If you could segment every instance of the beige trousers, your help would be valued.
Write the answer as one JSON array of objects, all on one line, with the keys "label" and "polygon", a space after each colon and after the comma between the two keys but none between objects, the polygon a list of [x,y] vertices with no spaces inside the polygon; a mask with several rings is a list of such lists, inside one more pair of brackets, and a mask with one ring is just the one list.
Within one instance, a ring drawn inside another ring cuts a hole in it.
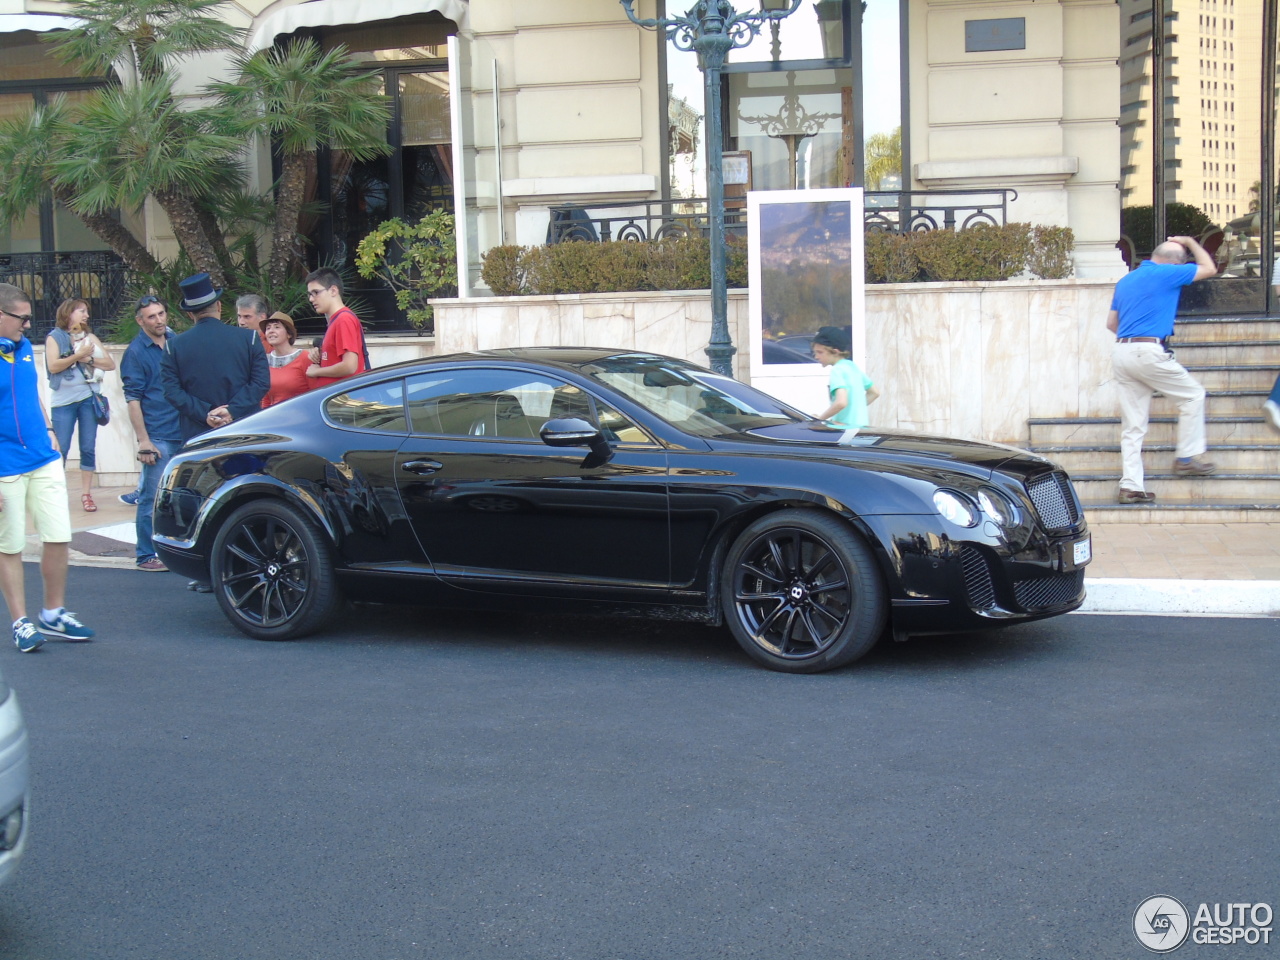
[{"label": "beige trousers", "polygon": [[1144,491],[1144,471],[1141,456],[1142,444],[1148,429],[1151,396],[1155,390],[1176,401],[1179,413],[1176,456],[1183,459],[1198,456],[1206,451],[1204,415],[1205,389],[1159,343],[1115,343],[1112,355],[1113,370],[1118,388],[1121,412],[1121,450],[1123,474],[1119,484],[1122,489]]}]

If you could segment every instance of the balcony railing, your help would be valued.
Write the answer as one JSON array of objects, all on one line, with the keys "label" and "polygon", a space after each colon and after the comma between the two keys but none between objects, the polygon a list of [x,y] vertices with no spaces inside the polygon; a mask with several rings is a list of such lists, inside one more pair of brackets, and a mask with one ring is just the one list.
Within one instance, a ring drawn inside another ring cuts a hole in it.
[{"label": "balcony railing", "polygon": [[0,254],[0,281],[17,286],[31,297],[34,318],[29,336],[35,342],[42,342],[54,323],[58,305],[67,298],[80,298],[88,303],[93,320],[115,320],[119,315],[127,291],[128,270],[115,254],[105,251],[73,251],[69,252],[18,253]]},{"label": "balcony railing", "polygon": [[[605,241],[658,239],[671,236],[706,235],[709,231],[708,200],[701,198],[605,204],[567,204],[551,206],[547,243],[557,243],[569,240]],[[963,230],[981,223],[1000,226],[1008,222],[1008,206],[1018,195],[1012,188],[980,191],[942,190],[916,191],[868,191],[864,193],[864,229],[888,232],[911,232],[943,229]],[[742,200],[726,208],[726,232],[742,234],[746,232],[746,209]]]}]

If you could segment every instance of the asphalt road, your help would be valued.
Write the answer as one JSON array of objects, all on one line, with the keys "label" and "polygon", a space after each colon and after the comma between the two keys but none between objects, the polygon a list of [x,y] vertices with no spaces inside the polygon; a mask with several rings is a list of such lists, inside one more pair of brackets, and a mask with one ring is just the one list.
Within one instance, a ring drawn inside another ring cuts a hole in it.
[{"label": "asphalt road", "polygon": [[[216,958],[442,958],[635,958],[1134,958],[1150,956],[1132,935],[1132,914],[1145,897],[1166,893],[1186,903],[1280,902],[1276,746],[1280,621],[1075,616],[994,633],[884,645],[855,667],[818,677],[787,677],[752,666],[725,632],[690,625],[358,607],[322,637],[288,644],[257,643],[231,631],[210,597],[186,593],[177,577],[77,568],[71,604],[102,637],[91,645],[51,643],[32,657],[0,649],[0,666],[21,697],[32,736],[35,795],[31,847],[15,883],[0,891],[0,957],[46,960]],[[1272,946],[1184,945],[1174,957],[1250,958],[1277,955]]]}]

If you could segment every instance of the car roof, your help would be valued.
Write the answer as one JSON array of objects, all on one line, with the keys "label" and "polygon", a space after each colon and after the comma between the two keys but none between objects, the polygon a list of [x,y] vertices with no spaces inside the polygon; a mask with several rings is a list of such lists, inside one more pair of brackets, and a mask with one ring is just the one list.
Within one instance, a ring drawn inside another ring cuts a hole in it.
[{"label": "car roof", "polygon": [[505,348],[440,355],[409,360],[374,369],[369,373],[377,373],[390,368],[427,363],[462,362],[488,359],[519,362],[524,361],[576,369],[607,358],[624,357],[669,360],[674,359],[645,351],[616,348],[565,346],[543,346],[535,347]]}]

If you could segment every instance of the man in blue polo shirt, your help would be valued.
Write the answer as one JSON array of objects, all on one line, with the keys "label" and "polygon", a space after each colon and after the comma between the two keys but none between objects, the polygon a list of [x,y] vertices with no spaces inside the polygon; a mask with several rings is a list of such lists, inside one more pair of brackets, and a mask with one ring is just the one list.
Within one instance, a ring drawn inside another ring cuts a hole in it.
[{"label": "man in blue polo shirt", "polygon": [[[1120,503],[1153,503],[1156,495],[1145,490],[1141,447],[1148,429],[1151,396],[1156,390],[1178,403],[1177,453],[1173,468],[1174,476],[1202,476],[1214,473],[1215,466],[1205,460],[1204,389],[1173,356],[1164,343],[1172,334],[1182,287],[1217,274],[1213,258],[1193,237],[1176,236],[1157,246],[1149,259],[1117,282],[1107,322],[1108,329],[1117,336],[1111,357],[1121,405],[1121,451],[1123,470],[1118,498]],[[1188,252],[1196,262],[1186,263]]]},{"label": "man in blue polo shirt", "polygon": [[[30,298],[18,287],[0,282],[0,588],[13,621],[13,639],[20,652],[34,652],[45,642],[46,634],[73,640],[90,640],[95,634],[64,609],[71,529],[64,470],[51,425],[38,393],[38,373],[30,341],[24,335],[32,320]],[[45,603],[39,618],[39,630],[26,614],[23,559],[28,511],[42,542],[41,570]]]},{"label": "man in blue polo shirt", "polygon": [[148,572],[162,572],[168,570],[154,549],[152,511],[159,480],[170,459],[183,446],[183,430],[179,413],[166,399],[161,374],[161,362],[169,339],[173,337],[167,326],[167,307],[157,296],[143,296],[135,307],[135,318],[140,330],[125,352],[120,366],[129,417],[137,442],[137,460],[142,464],[135,520],[137,570]]}]

